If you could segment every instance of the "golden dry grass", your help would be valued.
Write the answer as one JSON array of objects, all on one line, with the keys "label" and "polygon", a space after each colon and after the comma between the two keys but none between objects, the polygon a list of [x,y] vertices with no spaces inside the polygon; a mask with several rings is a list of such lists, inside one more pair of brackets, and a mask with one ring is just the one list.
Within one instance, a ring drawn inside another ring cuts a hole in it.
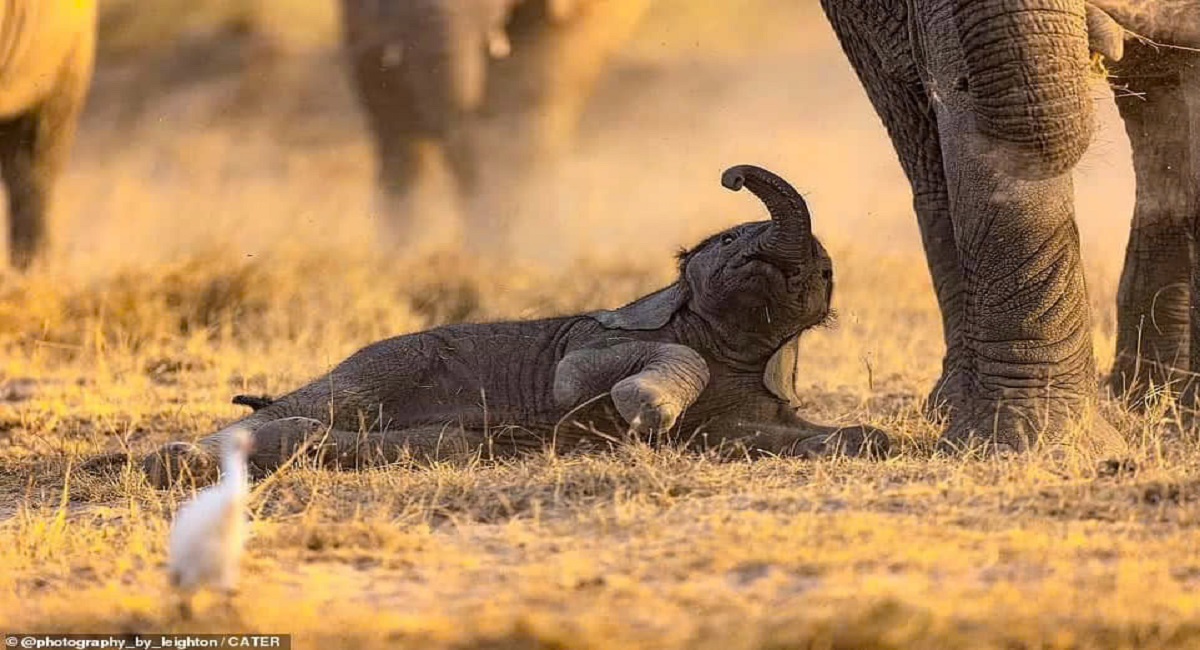
[{"label": "golden dry grass", "polygon": [[[570,207],[538,224],[526,225],[522,260],[435,259],[401,263],[370,252],[370,153],[333,52],[314,45],[273,68],[270,86],[244,80],[237,43],[207,53],[204,66],[170,49],[141,61],[114,60],[103,67],[60,204],[57,259],[29,277],[0,274],[0,631],[58,632],[203,630],[293,633],[298,647],[699,648],[1196,647],[1199,643],[1200,441],[1179,429],[1169,403],[1137,416],[1106,402],[1105,411],[1139,450],[1138,471],[1110,475],[1064,470],[1040,458],[962,461],[932,457],[938,427],[919,416],[919,399],[939,371],[939,322],[901,175],[879,126],[819,16],[806,8],[772,21],[784,3],[760,0],[743,9],[770,37],[748,38],[744,22],[688,2],[678,14],[660,9],[597,96],[577,152],[548,187],[547,202]],[[898,433],[903,453],[887,462],[770,460],[737,463],[642,447],[596,457],[533,456],[520,462],[337,474],[296,467],[258,491],[237,621],[205,606],[193,624],[175,619],[162,565],[170,516],[188,491],[152,491],[134,474],[92,477],[74,469],[88,455],[202,436],[242,412],[227,402],[235,392],[280,393],[323,371],[365,342],[450,321],[537,316],[616,305],[669,279],[671,250],[727,224],[759,217],[758,207],[717,187],[718,171],[738,161],[775,167],[805,189],[837,266],[839,327],[806,336],[801,388],[807,412],[830,421],[869,421]],[[1126,146],[1108,110],[1106,126],[1080,172],[1080,211],[1100,368],[1112,362],[1114,289],[1131,198]]]}]

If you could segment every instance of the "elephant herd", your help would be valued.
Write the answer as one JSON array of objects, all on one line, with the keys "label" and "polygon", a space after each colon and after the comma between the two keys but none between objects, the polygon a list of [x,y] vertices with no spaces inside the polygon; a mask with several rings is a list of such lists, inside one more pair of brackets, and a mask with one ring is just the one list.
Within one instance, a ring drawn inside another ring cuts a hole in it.
[{"label": "elephant herd", "polygon": [[[952,446],[982,437],[1002,448],[1026,449],[1045,433],[1063,432],[1092,412],[1097,395],[1088,298],[1082,271],[1070,174],[1094,135],[1094,105],[1088,84],[1105,65],[1131,145],[1138,192],[1118,297],[1118,353],[1107,383],[1135,405],[1151,391],[1172,390],[1188,406],[1200,401],[1200,318],[1193,318],[1200,296],[1200,122],[1200,0],[820,0],[824,11],[891,140],[907,177],[943,321],[946,350],[942,375],[927,400],[931,409],[949,418],[943,441]],[[653,0],[341,0],[347,66],[374,138],[385,242],[415,246],[431,227],[412,197],[438,157],[446,162],[461,202],[468,246],[493,247],[538,171],[552,166],[570,142],[588,97],[607,63],[636,27]],[[0,166],[8,191],[11,264],[27,268],[44,246],[44,214],[90,78],[95,22],[93,3],[86,0],[17,0],[0,4]],[[1120,437],[1100,419],[1090,419],[1086,437],[1099,448],[1119,444]]]}]

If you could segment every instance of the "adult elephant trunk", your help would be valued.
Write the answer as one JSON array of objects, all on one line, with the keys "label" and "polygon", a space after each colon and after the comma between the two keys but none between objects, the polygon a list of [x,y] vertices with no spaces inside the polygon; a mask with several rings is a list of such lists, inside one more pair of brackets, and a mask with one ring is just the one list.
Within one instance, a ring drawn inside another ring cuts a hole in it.
[{"label": "adult elephant trunk", "polygon": [[769,171],[753,165],[740,165],[727,169],[722,176],[722,185],[730,190],[737,191],[745,187],[761,200],[767,208],[773,223],[772,236],[764,241],[760,254],[773,260],[793,262],[806,260],[813,252],[810,213],[802,197],[788,182]]},{"label": "adult elephant trunk", "polygon": [[983,139],[982,145],[1001,171],[1020,179],[1037,180],[1058,176],[1073,168],[1089,144],[1093,126],[1092,103],[1088,93],[1086,73],[1089,57],[1084,0],[955,0],[954,15],[964,52],[968,75],[965,80],[972,102],[976,128]]},{"label": "adult elephant trunk", "polygon": [[1121,0],[1090,0],[1092,4],[1112,16],[1119,24],[1141,36],[1166,44],[1191,48],[1200,48],[1200,4],[1191,0],[1143,0],[1139,1]]}]

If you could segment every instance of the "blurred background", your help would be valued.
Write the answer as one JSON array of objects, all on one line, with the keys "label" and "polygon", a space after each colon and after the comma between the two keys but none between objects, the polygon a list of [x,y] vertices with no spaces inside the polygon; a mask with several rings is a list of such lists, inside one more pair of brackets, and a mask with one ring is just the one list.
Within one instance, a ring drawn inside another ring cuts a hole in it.
[{"label": "blurred background", "polygon": [[[335,0],[156,0],[152,8],[136,0],[101,0],[98,70],[68,176],[61,187],[56,231],[60,250],[75,268],[152,263],[196,249],[231,246],[249,255],[282,245],[359,248],[369,242],[373,162],[369,137],[343,63]],[[753,162],[777,170],[803,190],[814,208],[818,232],[830,238],[850,237],[864,251],[898,252],[920,248],[907,188],[889,144],[816,2],[773,0],[722,3],[658,0],[606,73],[585,113],[572,153],[545,183],[550,210],[539,211],[538,223],[517,225],[521,257],[559,264],[574,256],[661,255],[718,227],[757,216],[755,203],[720,190],[717,175],[730,163]],[[1101,102],[1105,126],[1079,172],[1080,222],[1087,241],[1086,257],[1119,257],[1133,195],[1126,143],[1109,102]]]}]

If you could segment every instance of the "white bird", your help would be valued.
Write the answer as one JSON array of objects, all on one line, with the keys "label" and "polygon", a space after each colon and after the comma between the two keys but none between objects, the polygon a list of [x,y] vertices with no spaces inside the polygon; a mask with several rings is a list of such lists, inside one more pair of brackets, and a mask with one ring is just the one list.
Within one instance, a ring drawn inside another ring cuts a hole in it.
[{"label": "white bird", "polygon": [[247,529],[246,507],[248,496],[247,460],[252,444],[252,434],[247,428],[237,428],[222,441],[221,457],[222,477],[220,482],[203,490],[191,501],[183,505],[177,513],[170,533],[168,567],[170,584],[180,593],[180,613],[185,619],[191,616],[191,599],[198,590],[208,587],[223,592],[230,607],[235,593]]}]

